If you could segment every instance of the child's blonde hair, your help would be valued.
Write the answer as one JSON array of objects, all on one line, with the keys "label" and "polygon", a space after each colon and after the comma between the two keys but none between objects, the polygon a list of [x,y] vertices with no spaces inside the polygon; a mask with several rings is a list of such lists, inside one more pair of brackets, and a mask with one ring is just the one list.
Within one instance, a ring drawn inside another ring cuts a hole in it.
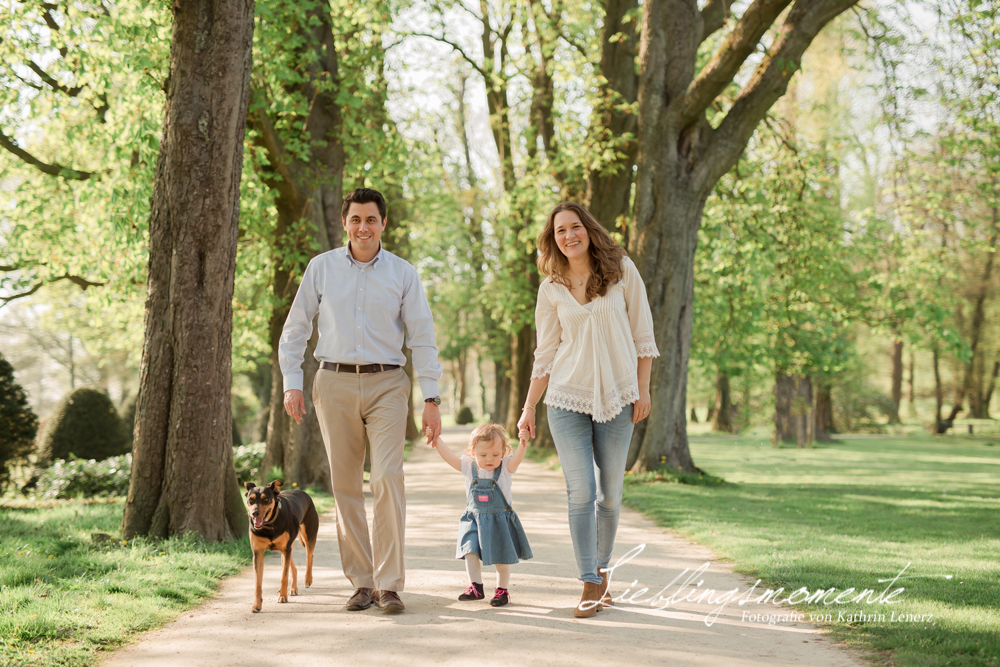
[{"label": "child's blonde hair", "polygon": [[475,428],[471,434],[469,443],[465,452],[467,455],[474,456],[476,446],[479,442],[490,441],[497,439],[501,442],[502,448],[502,457],[507,456],[512,450],[509,441],[509,437],[503,424],[489,422],[480,425]]}]

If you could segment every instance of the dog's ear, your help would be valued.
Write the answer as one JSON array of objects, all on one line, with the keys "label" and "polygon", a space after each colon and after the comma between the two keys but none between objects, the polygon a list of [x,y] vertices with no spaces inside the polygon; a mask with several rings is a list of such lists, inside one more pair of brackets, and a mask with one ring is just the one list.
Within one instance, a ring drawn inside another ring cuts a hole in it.
[{"label": "dog's ear", "polygon": [[281,480],[275,480],[268,486],[274,493],[276,495],[280,494],[280,488],[283,483]]},{"label": "dog's ear", "polygon": [[252,482],[247,481],[249,482],[245,482],[246,494],[244,495],[248,495],[250,491],[251,491],[257,486]]}]

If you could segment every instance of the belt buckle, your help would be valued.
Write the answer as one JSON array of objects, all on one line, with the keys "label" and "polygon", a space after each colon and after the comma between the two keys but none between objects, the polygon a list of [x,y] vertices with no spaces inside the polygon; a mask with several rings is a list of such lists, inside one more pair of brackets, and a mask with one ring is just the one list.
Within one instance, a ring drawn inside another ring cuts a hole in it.
[{"label": "belt buckle", "polygon": [[361,365],[359,364],[357,365],[355,365],[355,373],[358,375],[362,374],[361,369]]}]

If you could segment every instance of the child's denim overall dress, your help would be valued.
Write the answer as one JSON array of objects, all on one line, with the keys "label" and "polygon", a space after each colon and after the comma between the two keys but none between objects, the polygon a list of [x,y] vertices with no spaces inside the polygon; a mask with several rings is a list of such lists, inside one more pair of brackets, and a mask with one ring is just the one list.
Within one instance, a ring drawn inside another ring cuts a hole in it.
[{"label": "child's denim overall dress", "polygon": [[492,478],[480,478],[477,464],[472,460],[472,482],[469,488],[466,510],[460,520],[458,535],[456,557],[460,559],[470,552],[478,555],[484,565],[512,564],[532,558],[532,553],[518,516],[511,508],[496,481],[501,471],[499,466],[494,472]]}]

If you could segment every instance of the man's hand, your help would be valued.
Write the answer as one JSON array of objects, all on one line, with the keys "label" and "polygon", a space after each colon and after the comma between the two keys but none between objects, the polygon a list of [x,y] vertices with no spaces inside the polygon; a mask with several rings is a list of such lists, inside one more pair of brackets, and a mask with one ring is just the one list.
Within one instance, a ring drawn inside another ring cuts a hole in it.
[{"label": "man's hand", "polygon": [[422,418],[422,432],[427,438],[427,444],[432,443],[434,439],[440,436],[441,432],[441,420],[439,407],[433,403],[425,402]]},{"label": "man's hand", "polygon": [[284,392],[284,406],[287,414],[293,418],[297,424],[301,424],[301,419],[306,413],[303,393],[301,390],[293,389]]}]

